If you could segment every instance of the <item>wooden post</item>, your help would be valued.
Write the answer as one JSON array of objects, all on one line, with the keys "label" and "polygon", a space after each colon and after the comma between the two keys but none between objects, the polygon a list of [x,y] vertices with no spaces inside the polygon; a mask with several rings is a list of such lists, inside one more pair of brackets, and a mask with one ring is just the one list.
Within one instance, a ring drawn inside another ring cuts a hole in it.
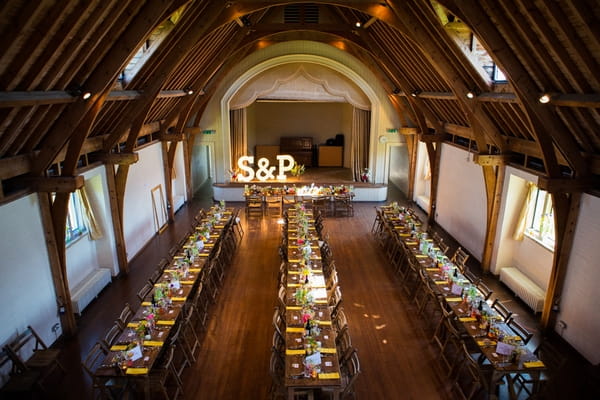
[{"label": "wooden post", "polygon": [[481,265],[483,272],[486,273],[490,271],[491,260],[494,242],[496,235],[499,215],[506,168],[504,165],[493,166],[487,165],[482,165],[486,188],[487,208],[487,222],[485,239]]},{"label": "wooden post", "polygon": [[542,330],[548,332],[552,330],[555,324],[558,309],[554,309],[555,304],[559,305],[561,295],[566,275],[574,237],[577,220],[579,215],[581,196],[581,192],[567,193],[563,192],[551,193],[552,197],[554,212],[555,232],[555,247],[553,264],[541,318],[541,322]]},{"label": "wooden post", "polygon": [[128,274],[129,270],[127,258],[126,246],[124,237],[122,221],[122,217],[119,206],[115,176],[115,167],[111,164],[105,164],[107,182],[109,197],[109,202],[111,214],[118,264],[120,273]]},{"label": "wooden post", "polygon": [[[53,218],[52,206],[50,193],[38,193],[41,217],[44,233],[49,263],[57,300],[57,305],[60,311],[60,317],[63,333],[67,336],[71,336],[77,333],[77,326],[72,306],[66,271],[61,260],[65,258],[64,249],[64,244],[62,258],[59,249],[61,246],[56,240],[61,237],[64,242],[64,225],[58,236],[56,233],[55,218]],[[68,193],[66,194],[67,202],[61,201],[59,202],[67,207],[59,207],[64,210],[65,214],[68,207]]]},{"label": "wooden post", "polygon": [[172,142],[169,147],[169,142],[165,141],[161,141],[161,145],[163,162],[163,167],[165,179],[166,200],[167,202],[168,219],[169,223],[174,222],[174,208],[172,190],[172,164],[169,158],[170,150],[176,146],[177,142]]}]

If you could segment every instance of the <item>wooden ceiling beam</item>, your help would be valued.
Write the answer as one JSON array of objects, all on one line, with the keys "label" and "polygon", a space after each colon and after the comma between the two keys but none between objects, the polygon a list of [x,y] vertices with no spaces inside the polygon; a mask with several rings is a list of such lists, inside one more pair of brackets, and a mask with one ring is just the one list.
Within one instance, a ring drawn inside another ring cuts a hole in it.
[{"label": "wooden ceiling beam", "polygon": [[600,190],[600,179],[597,177],[589,176],[578,178],[551,178],[539,176],[537,186],[541,189],[551,193],[563,192],[568,193],[576,193],[584,192],[588,190]]},{"label": "wooden ceiling beam", "polygon": [[[9,92],[0,92],[0,108],[4,108],[73,103],[79,99],[66,91],[11,91]],[[549,93],[550,99],[548,104],[557,106],[568,107],[600,108],[600,93],[570,93],[566,94],[556,93]],[[482,102],[499,103],[518,103],[517,96],[513,93],[486,92],[477,95],[474,100]],[[109,94],[105,101],[126,101],[139,99],[144,92],[136,90],[113,90]],[[413,96],[427,99],[448,100],[456,100],[456,95],[452,92],[420,92]],[[179,90],[161,90],[157,96],[158,99],[183,97],[189,95],[187,88]],[[399,96],[412,96],[412,93],[400,92]],[[196,94],[202,94],[201,90],[195,91]]]},{"label": "wooden ceiling beam", "polygon": [[513,159],[514,155],[510,154],[488,154],[478,153],[473,155],[473,162],[479,165],[484,166],[501,166],[509,163]]},{"label": "wooden ceiling beam", "polygon": [[25,177],[21,178],[23,182],[31,188],[35,192],[60,193],[69,193],[81,188],[84,184],[84,179],[83,175],[79,175],[75,176],[68,176],[46,177]]},{"label": "wooden ceiling beam", "polygon": [[[583,41],[571,24],[566,24],[564,11],[559,3],[551,2],[542,2],[536,1],[536,4],[545,11],[553,21],[556,28],[566,39],[568,44],[565,46],[564,42],[556,40],[556,32],[550,32],[548,38],[553,49],[566,53],[565,47],[568,47],[572,52],[556,59],[560,61],[571,58],[571,53],[578,65],[572,65],[565,73],[569,73],[572,71],[579,74],[580,68],[585,71],[585,76],[580,78],[579,83],[586,86],[599,87],[598,73],[600,66],[588,49]],[[587,92],[588,88],[581,90]],[[569,0],[565,5],[571,3]]]},{"label": "wooden ceiling beam", "polygon": [[101,107],[119,73],[124,68],[132,53],[149,34],[160,21],[165,12],[169,8],[170,2],[162,0],[150,0],[144,7],[133,19],[119,38],[115,40],[113,48],[97,63],[97,67],[85,82],[86,90],[92,91],[92,97],[87,101],[78,101],[67,106],[66,112],[53,126],[44,139],[42,151],[34,162],[34,172],[40,173],[48,167],[63,147],[86,114],[94,111],[97,107]]},{"label": "wooden ceiling beam", "polygon": [[[480,84],[477,72],[469,73],[469,83],[459,65],[471,63],[460,51],[456,44],[450,39],[445,42],[443,48],[439,40],[440,36],[446,40],[447,33],[435,18],[437,18],[432,10],[428,8],[420,9],[418,5],[413,2],[407,2],[394,0],[387,2],[405,27],[402,31],[407,31],[409,36],[422,47],[425,54],[451,87],[456,96],[462,110],[477,121],[482,128],[482,136],[477,140],[481,149],[485,143],[493,144],[503,151],[504,145],[504,139],[500,134],[496,126],[482,108],[481,104],[467,99],[467,93],[475,88],[469,86],[476,82]],[[432,37],[432,29],[437,33],[436,37]]]},{"label": "wooden ceiling beam", "polygon": [[418,139],[420,142],[427,143],[440,143],[448,139],[448,136],[444,133],[429,134],[423,133],[419,133],[418,135]]},{"label": "wooden ceiling beam", "polygon": [[108,153],[102,153],[98,155],[98,160],[104,162],[102,163],[117,165],[130,165],[139,162],[139,154],[136,152],[132,152],[116,153],[110,152]]},{"label": "wooden ceiling beam", "polygon": [[[558,145],[568,161],[570,167],[581,174],[585,174],[587,167],[580,156],[580,152],[569,132],[564,129],[564,125],[550,109],[539,103],[538,90],[536,83],[523,66],[512,49],[498,31],[496,26],[490,18],[488,13],[497,15],[502,12],[495,3],[485,1],[485,3],[473,2],[468,3],[460,2],[454,2],[465,17],[467,22],[478,36],[483,44],[503,70],[507,71],[509,79],[523,106],[524,111],[530,120],[543,156],[544,164],[549,175],[557,177],[560,173],[552,141]],[[514,36],[511,40],[519,40]]]},{"label": "wooden ceiling beam", "polygon": [[177,42],[163,42],[163,48],[167,45],[166,53],[158,51],[156,57],[152,56],[150,61],[157,64],[152,73],[152,79],[142,87],[143,95],[132,105],[126,109],[127,118],[122,119],[116,126],[105,144],[105,150],[110,150],[130,127],[132,120],[139,120],[140,114],[149,111],[153,102],[173,70],[179,67],[181,63],[202,37],[207,34],[220,15],[225,6],[220,2],[211,2],[206,4],[196,4],[192,6],[198,8],[187,10],[182,17],[182,21],[176,27],[181,25],[181,32],[172,32],[173,36],[179,33]]}]

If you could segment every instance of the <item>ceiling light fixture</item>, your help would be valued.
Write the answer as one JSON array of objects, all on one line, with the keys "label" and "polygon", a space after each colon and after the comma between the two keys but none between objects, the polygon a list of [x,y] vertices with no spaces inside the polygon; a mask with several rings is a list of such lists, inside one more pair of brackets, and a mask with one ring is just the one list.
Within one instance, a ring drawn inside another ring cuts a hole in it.
[{"label": "ceiling light fixture", "polygon": [[82,95],[82,99],[85,100],[89,99],[91,96],[91,92],[87,91],[84,91]]},{"label": "ceiling light fixture", "polygon": [[466,97],[469,99],[471,99],[475,98],[475,93],[472,91],[470,91],[466,93]]},{"label": "ceiling light fixture", "polygon": [[187,88],[183,90],[188,94],[186,95],[192,95],[194,92],[194,90],[190,88]]},{"label": "ceiling light fixture", "polygon": [[417,97],[422,91],[419,89],[415,89],[411,94],[412,97]]},{"label": "ceiling light fixture", "polygon": [[538,100],[539,100],[540,103],[545,104],[549,103],[551,99],[551,95],[549,93],[545,93],[541,95]]},{"label": "ceiling light fixture", "polygon": [[359,21],[358,20],[355,24],[356,27],[359,28],[362,26],[361,22]]}]

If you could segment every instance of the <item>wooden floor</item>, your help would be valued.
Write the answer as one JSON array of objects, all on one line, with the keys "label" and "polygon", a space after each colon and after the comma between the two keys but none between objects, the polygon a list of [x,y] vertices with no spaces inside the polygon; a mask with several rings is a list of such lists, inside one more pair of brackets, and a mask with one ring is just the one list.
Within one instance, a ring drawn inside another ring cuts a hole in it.
[{"label": "wooden floor", "polygon": [[[348,317],[353,345],[358,349],[362,372],[355,385],[358,399],[455,399],[435,361],[435,354],[429,342],[430,334],[427,321],[420,321],[410,300],[399,288],[370,232],[375,213],[373,203],[356,203],[354,217],[326,218],[325,229],[329,234],[343,294],[343,305]],[[275,217],[242,220],[245,233],[224,283],[218,302],[213,308],[208,331],[203,340],[198,362],[187,370],[184,379],[184,399],[265,399],[270,385],[268,366],[273,329],[271,319],[276,300],[276,280],[279,261],[277,250],[281,231]],[[79,334],[74,338],[61,340],[56,345],[63,348],[63,361],[69,372],[54,387],[54,399],[92,399],[90,382],[80,368],[80,361],[116,318],[126,301],[138,307],[135,295],[160,258],[166,255],[171,245],[188,230],[191,216],[201,207],[209,205],[208,199],[185,206],[178,212],[175,223],[157,237],[132,261],[130,275],[115,280],[85,311],[79,322]],[[535,318],[516,301],[511,307],[519,309],[522,320],[531,327],[535,327]],[[565,385],[573,393],[572,385]]]}]

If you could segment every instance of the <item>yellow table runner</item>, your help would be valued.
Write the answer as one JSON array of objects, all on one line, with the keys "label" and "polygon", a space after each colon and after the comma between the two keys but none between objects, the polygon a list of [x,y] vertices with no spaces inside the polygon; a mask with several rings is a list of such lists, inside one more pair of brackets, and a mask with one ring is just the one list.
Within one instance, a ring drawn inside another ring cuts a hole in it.
[{"label": "yellow table runner", "polygon": [[286,349],[286,355],[303,355],[305,354],[305,350],[303,349]]},{"label": "yellow table runner", "polygon": [[127,345],[114,345],[110,347],[111,352],[112,351],[123,351],[127,349]]},{"label": "yellow table runner", "polygon": [[335,372],[331,373],[319,373],[318,375],[319,379],[340,379],[340,377],[339,373]]},{"label": "yellow table runner", "polygon": [[148,369],[146,368],[127,368],[126,373],[126,374],[133,375],[146,374],[148,373]]},{"label": "yellow table runner", "polygon": [[143,342],[144,346],[160,347],[163,346],[164,342],[160,341],[152,341],[150,340],[146,341],[146,340]]},{"label": "yellow table runner", "polygon": [[540,360],[536,361],[534,361],[524,362],[523,365],[524,366],[527,368],[538,368],[545,367],[545,364]]},{"label": "yellow table runner", "polygon": [[173,320],[159,320],[155,323],[158,325],[160,325],[171,326],[175,324],[175,321]]},{"label": "yellow table runner", "polygon": [[322,348],[318,351],[321,353],[328,354],[335,354],[336,352],[336,348]]},{"label": "yellow table runner", "polygon": [[476,320],[476,318],[472,317],[463,317],[459,318],[459,321],[464,322],[475,322]]}]

